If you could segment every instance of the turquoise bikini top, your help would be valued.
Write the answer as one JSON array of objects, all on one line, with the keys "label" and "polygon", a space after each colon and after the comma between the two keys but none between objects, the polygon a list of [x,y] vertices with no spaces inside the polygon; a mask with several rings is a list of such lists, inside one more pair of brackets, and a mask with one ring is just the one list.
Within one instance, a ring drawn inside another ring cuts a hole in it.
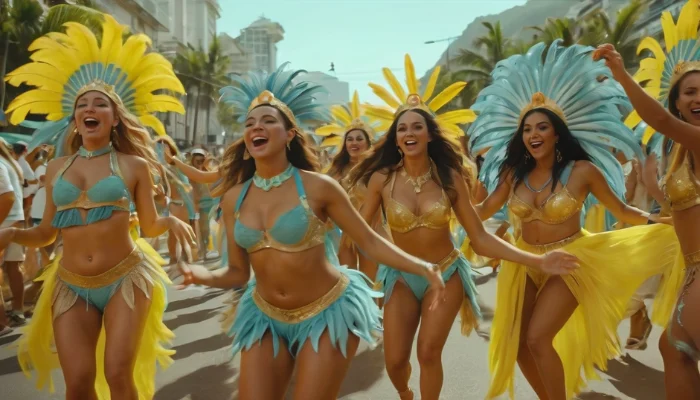
[{"label": "turquoise bikini top", "polygon": [[[69,158],[54,179],[52,194],[57,210],[51,225],[59,229],[75,226],[84,226],[110,218],[114,211],[130,211],[131,196],[123,180],[119,167],[116,152],[112,149],[111,144],[108,148],[102,149],[89,153],[81,147],[79,152]],[[102,179],[86,190],[82,190],[72,183],[62,178],[65,171],[70,167],[77,157],[81,156],[89,158],[105,154],[109,151],[111,175]],[[86,222],[82,218],[79,209],[88,210]]]},{"label": "turquoise bikini top", "polygon": [[327,224],[320,220],[309,207],[298,168],[293,168],[293,174],[300,202],[296,207],[281,215],[270,229],[264,230],[259,230],[248,227],[239,221],[239,210],[252,182],[252,178],[245,182],[235,207],[235,219],[234,232],[236,243],[250,253],[265,249],[273,249],[285,252],[300,252],[325,243]]}]

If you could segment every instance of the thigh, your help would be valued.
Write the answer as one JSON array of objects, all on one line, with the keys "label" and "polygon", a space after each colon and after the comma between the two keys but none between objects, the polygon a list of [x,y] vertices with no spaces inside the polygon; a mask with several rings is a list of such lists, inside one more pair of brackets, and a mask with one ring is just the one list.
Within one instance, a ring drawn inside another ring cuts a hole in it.
[{"label": "thigh", "polygon": [[74,305],[68,310],[53,320],[54,339],[61,367],[66,381],[91,377],[93,381],[96,373],[96,348],[102,324],[102,316],[96,308],[87,305],[83,299],[78,298]]},{"label": "thigh", "polygon": [[238,383],[238,399],[243,400],[281,400],[285,395],[294,367],[294,361],[285,344],[281,340],[277,356],[274,356],[272,336],[268,331],[263,337],[259,345],[254,345],[248,350],[241,351],[240,371]]},{"label": "thigh", "polygon": [[561,277],[553,276],[548,279],[538,296],[532,315],[528,329],[527,334],[528,339],[545,339],[553,338],[563,327],[575,310],[578,305],[577,301],[566,284]]},{"label": "thigh", "polygon": [[700,318],[697,317],[700,315],[700,272],[696,272],[695,279],[687,288],[682,300],[684,305],[681,311],[680,322],[682,326],[678,326],[677,317],[674,316],[674,320],[669,328],[674,336],[692,346],[696,353],[700,352]]},{"label": "thigh", "polygon": [[421,322],[418,337],[418,348],[419,355],[424,351],[434,350],[437,348],[442,349],[448,337],[456,317],[459,311],[465,296],[461,279],[458,273],[455,272],[452,276],[445,284],[445,301],[436,308],[432,310],[429,309],[437,294],[433,291],[428,291],[421,304]]},{"label": "thigh", "polygon": [[520,343],[524,343],[526,338],[526,332],[528,331],[529,325],[533,315],[537,299],[537,292],[538,290],[532,279],[528,276],[526,279],[526,284],[523,301],[521,316]]},{"label": "thigh", "polygon": [[105,350],[105,369],[115,368],[117,369],[132,368],[135,362],[147,315],[152,301],[141,290],[134,285],[133,289],[134,305],[133,310],[128,304],[122,294],[122,288],[118,287],[116,291],[109,301],[104,311],[104,322],[106,335]]},{"label": "thigh", "polygon": [[387,362],[408,361],[410,356],[416,331],[420,320],[421,312],[420,303],[411,290],[400,280],[395,283],[390,299],[384,304],[383,326],[384,328],[384,346],[385,358]]},{"label": "thigh", "polygon": [[299,353],[296,367],[297,371],[296,380],[293,396],[293,400],[322,399],[336,399],[339,391],[350,364],[357,350],[359,343],[359,338],[351,333],[348,333],[349,337],[346,350],[347,358],[343,356],[339,348],[332,343],[327,329],[321,336],[318,347],[318,352],[314,351],[312,344],[308,340]]}]

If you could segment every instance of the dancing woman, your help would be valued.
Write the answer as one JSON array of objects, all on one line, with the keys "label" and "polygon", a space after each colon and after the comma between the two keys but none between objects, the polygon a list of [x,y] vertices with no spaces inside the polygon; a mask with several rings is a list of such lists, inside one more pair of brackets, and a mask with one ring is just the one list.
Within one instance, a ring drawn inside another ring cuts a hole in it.
[{"label": "dancing woman", "polygon": [[[354,209],[342,187],[331,178],[317,172],[317,162],[301,131],[299,123],[324,118],[313,96],[323,88],[304,82],[294,84],[300,72],[285,72],[283,66],[269,76],[253,74],[247,77],[234,77],[239,85],[222,89],[222,101],[242,113],[245,129],[243,138],[226,150],[220,171],[223,177],[221,202],[228,248],[228,267],[212,272],[198,265],[184,271],[185,282],[223,288],[245,288],[235,305],[228,333],[233,339],[233,350],[242,352],[238,394],[241,399],[283,399],[293,372],[297,369],[293,399],[336,398],[341,384],[361,339],[373,344],[375,332],[379,330],[379,310],[372,299],[381,295],[371,290],[366,276],[358,271],[339,266],[334,253],[329,251],[327,233],[332,220],[372,257],[406,271],[426,277],[437,294],[443,293],[444,284],[435,265],[408,255],[375,234]],[[255,277],[249,284],[252,266]]]},{"label": "dancing woman", "polygon": [[52,243],[60,232],[63,242],[63,257],[48,268],[40,278],[45,282],[33,318],[19,343],[19,362],[24,371],[37,370],[39,387],[53,389],[51,370],[60,364],[65,379],[67,399],[151,399],[154,393],[156,364],[168,365],[174,352],[162,346],[174,336],[161,320],[166,306],[166,276],[155,260],[142,251],[143,241],[134,241],[130,235],[130,202],[136,204],[142,232],[151,238],[169,231],[187,249],[195,234],[187,225],[172,217],[158,217],[155,210],[153,177],[158,171],[158,164],[146,125],[163,134],[163,126],[150,111],[184,111],[178,100],[168,95],[153,95],[152,91],[184,92],[168,61],[156,53],[144,54],[151,40],[143,35],[132,35],[122,44],[124,28],[108,15],[104,15],[101,46],[89,28],[77,23],[66,23],[66,34],[44,36],[32,44],[34,61],[10,73],[7,78],[12,85],[26,84],[37,87],[20,95],[8,107],[12,124],[21,123],[28,113],[48,113],[48,119],[56,121],[34,135],[32,145],[57,139],[68,156],[55,159],[48,164],[46,176],[46,206],[41,223],[30,229],[11,228],[0,231],[0,249],[13,242],[36,249]]},{"label": "dancing woman", "polygon": [[354,169],[352,184],[360,183],[367,185],[367,196],[361,212],[367,222],[382,208],[394,243],[414,256],[434,262],[438,267],[446,284],[444,305],[437,310],[428,310],[438,294],[431,291],[425,278],[408,271],[396,269],[395,265],[381,261],[377,281],[382,287],[385,295],[384,316],[384,347],[387,372],[402,399],[413,399],[413,390],[408,386],[411,373],[410,358],[414,337],[419,326],[417,351],[420,368],[420,384],[421,398],[426,400],[439,399],[443,381],[441,354],[457,313],[461,311],[462,332],[467,335],[478,325],[480,314],[470,265],[453,243],[450,222],[453,211],[466,230],[476,251],[487,256],[509,259],[557,273],[563,273],[576,266],[576,259],[565,253],[555,252],[545,256],[535,256],[519,250],[486,232],[471,204],[470,184],[475,180],[471,170],[466,168],[457,142],[447,135],[457,136],[461,130],[454,124],[467,122],[474,117],[471,110],[457,110],[435,116],[436,111],[450,101],[465,86],[464,82],[455,83],[434,97],[427,106],[424,101],[431,99],[439,71],[434,72],[422,96],[418,95],[418,81],[414,74],[411,60],[408,54],[405,59],[407,75],[408,96],[390,70],[384,69],[396,97],[378,85],[370,84],[376,93],[390,106],[396,106],[396,111],[372,106],[371,113],[393,122],[385,135],[376,145],[374,152]]},{"label": "dancing woman", "polygon": [[[361,161],[370,149],[375,138],[376,129],[382,129],[382,126],[365,115],[365,106],[360,105],[358,93],[355,91],[352,102],[348,106],[340,105],[332,107],[332,114],[335,119],[334,123],[319,128],[315,131],[315,135],[326,136],[320,146],[336,146],[338,151],[332,161],[327,174],[340,183],[342,187],[346,190],[355,209],[360,210],[366,195],[366,187],[362,185],[349,186],[350,170]],[[342,235],[338,255],[340,263],[351,268],[358,268],[372,280],[376,279],[377,269],[376,263],[368,259],[358,252],[357,248],[347,235]],[[375,218],[371,225],[376,228],[380,228],[380,218]],[[339,132],[343,132],[341,136],[335,135]]]},{"label": "dancing woman", "polygon": [[[526,54],[513,56],[501,62],[492,73],[493,84],[480,93],[474,108],[479,110],[479,116],[470,129],[474,152],[489,148],[482,170],[482,178],[492,193],[476,210],[482,219],[487,219],[505,205],[523,223],[516,247],[534,254],[543,254],[555,249],[563,249],[577,256],[582,265],[569,275],[557,277],[510,262],[504,262],[499,273],[495,318],[491,329],[490,354],[491,383],[487,398],[494,398],[509,390],[511,397],[515,396],[513,379],[516,359],[523,373],[539,398],[553,400],[569,399],[585,387],[586,380],[597,377],[594,366],[605,370],[608,359],[620,353],[616,330],[624,315],[627,303],[639,285],[651,276],[671,269],[678,251],[672,228],[665,225],[647,225],[650,215],[623,203],[624,179],[622,168],[610,149],[611,145],[631,157],[642,152],[632,133],[622,122],[619,107],[630,107],[621,91],[609,81],[599,82],[598,78],[609,75],[605,66],[590,59],[592,48],[578,45],[565,48],[556,40],[544,55],[545,43],[536,44]],[[589,194],[595,196],[619,221],[639,227],[592,235],[581,229],[581,210]]]},{"label": "dancing woman", "polygon": [[655,40],[648,38],[643,42],[654,55],[644,60],[636,78],[648,82],[648,89],[656,98],[646,92],[625,69],[623,59],[613,46],[608,44],[600,46],[594,54],[594,59],[603,59],[617,81],[622,85],[638,115],[631,123],[639,122],[640,118],[649,126],[647,139],[656,131],[672,139],[677,145],[671,162],[661,184],[666,202],[670,208],[676,233],[684,255],[685,267],[685,278],[677,301],[677,305],[659,345],[664,360],[666,392],[667,398],[680,399],[700,399],[700,374],[697,367],[700,356],[700,289],[700,280],[695,278],[700,267],[700,237],[697,232],[700,221],[700,162],[700,119],[696,113],[700,103],[700,57],[698,31],[700,20],[700,11],[697,1],[688,1],[681,11],[676,24],[669,12],[661,18],[665,34],[666,52]]}]

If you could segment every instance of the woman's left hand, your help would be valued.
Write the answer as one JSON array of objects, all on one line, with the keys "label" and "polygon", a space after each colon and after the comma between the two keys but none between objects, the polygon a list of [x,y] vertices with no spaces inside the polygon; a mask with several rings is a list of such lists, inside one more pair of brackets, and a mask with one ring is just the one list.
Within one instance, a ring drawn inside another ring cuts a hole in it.
[{"label": "woman's left hand", "polygon": [[611,71],[614,78],[619,81],[622,76],[627,73],[624,65],[624,61],[620,55],[612,44],[604,44],[597,47],[592,56],[594,61],[597,61],[603,59]]},{"label": "woman's left hand", "polygon": [[673,218],[669,216],[663,216],[665,217],[660,216],[660,214],[656,213],[658,214],[650,214],[648,220],[655,223],[667,224],[668,225],[673,225]]},{"label": "woman's left hand", "polygon": [[[192,247],[196,246],[196,236],[191,226],[174,217],[167,217],[169,222],[169,234],[174,235],[177,241],[185,252],[188,262],[191,262],[192,258]],[[178,257],[181,257],[180,252]]]}]

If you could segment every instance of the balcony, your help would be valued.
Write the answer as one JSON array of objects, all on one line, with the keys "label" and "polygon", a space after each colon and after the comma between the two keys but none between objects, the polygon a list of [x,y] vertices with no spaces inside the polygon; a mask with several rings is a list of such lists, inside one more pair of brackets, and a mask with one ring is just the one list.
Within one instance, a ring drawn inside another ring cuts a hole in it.
[{"label": "balcony", "polygon": [[170,17],[167,14],[162,8],[158,7],[154,0],[122,0],[122,2],[137,10],[137,14],[158,31],[165,32],[169,31],[171,23]]}]

